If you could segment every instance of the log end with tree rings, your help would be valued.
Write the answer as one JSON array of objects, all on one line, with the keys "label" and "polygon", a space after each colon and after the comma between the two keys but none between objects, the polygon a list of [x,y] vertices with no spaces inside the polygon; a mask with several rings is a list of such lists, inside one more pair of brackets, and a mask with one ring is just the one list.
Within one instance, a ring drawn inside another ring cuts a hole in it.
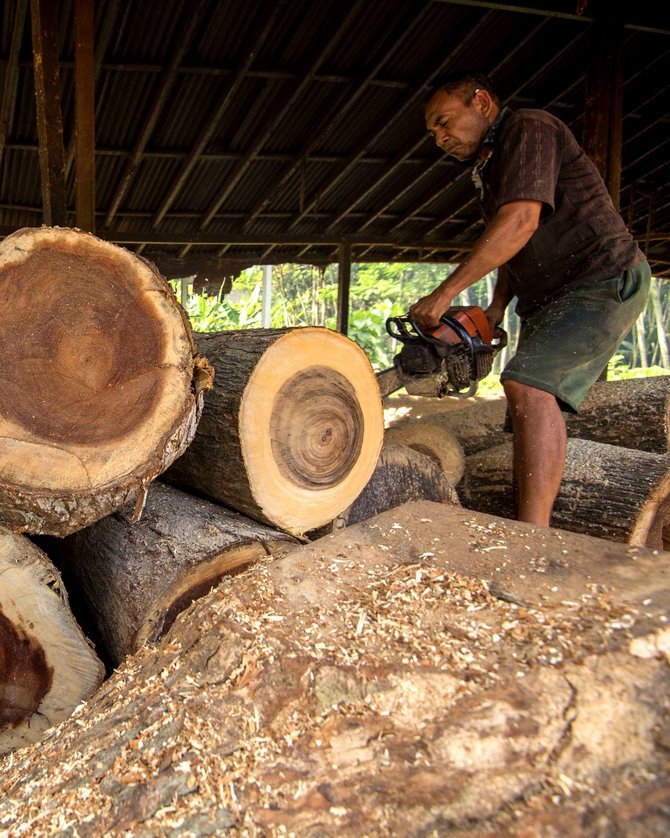
[{"label": "log end with tree rings", "polygon": [[151,263],[122,248],[75,229],[42,227],[20,229],[0,243],[0,289],[3,299],[0,334],[0,521],[15,531],[63,535],[90,524],[134,498],[183,451],[193,437],[202,406],[201,390],[212,382],[203,359],[198,358],[189,322],[167,283]]},{"label": "log end with tree rings", "polygon": [[0,753],[5,753],[40,739],[47,729],[68,717],[81,702],[90,697],[104,679],[104,667],[72,616],[59,575],[47,557],[25,537],[0,528]]},{"label": "log end with tree rings", "polygon": [[253,370],[240,405],[239,430],[244,462],[253,498],[267,521],[290,533],[300,535],[331,520],[353,502],[368,481],[375,468],[383,440],[383,408],[373,369],[366,355],[357,344],[339,333],[320,327],[307,327],[287,331],[269,347]]},{"label": "log end with tree rings", "polygon": [[456,436],[449,428],[435,424],[413,422],[409,422],[388,428],[385,432],[385,444],[392,444],[405,445],[431,458],[440,468],[446,478],[452,486],[456,486],[460,481],[463,475],[465,466],[465,457],[463,448]]}]

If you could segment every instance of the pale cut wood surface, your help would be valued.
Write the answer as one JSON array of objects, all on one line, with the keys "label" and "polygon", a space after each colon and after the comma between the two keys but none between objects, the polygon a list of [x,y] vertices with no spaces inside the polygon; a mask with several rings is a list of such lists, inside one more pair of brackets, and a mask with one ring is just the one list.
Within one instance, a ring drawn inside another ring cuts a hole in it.
[{"label": "pale cut wood surface", "polygon": [[57,570],[44,553],[25,537],[0,528],[0,754],[39,740],[49,728],[67,718],[80,703],[91,696],[103,680],[104,667],[71,613],[66,593]]},{"label": "pale cut wood surface", "polygon": [[207,395],[201,423],[191,445],[166,473],[166,480],[217,501],[259,521],[298,536],[331,520],[354,501],[372,475],[383,440],[383,408],[373,369],[362,348],[345,336],[321,326],[289,329],[258,329],[197,335],[198,350],[215,366],[215,386]]}]

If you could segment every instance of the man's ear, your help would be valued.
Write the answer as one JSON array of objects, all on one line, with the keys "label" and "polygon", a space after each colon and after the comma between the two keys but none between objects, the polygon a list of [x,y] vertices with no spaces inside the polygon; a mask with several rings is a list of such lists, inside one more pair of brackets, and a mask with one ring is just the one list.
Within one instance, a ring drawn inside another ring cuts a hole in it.
[{"label": "man's ear", "polygon": [[476,107],[481,114],[487,117],[491,115],[492,111],[495,107],[495,103],[490,93],[484,89],[478,89],[474,95],[473,100],[473,106]]}]

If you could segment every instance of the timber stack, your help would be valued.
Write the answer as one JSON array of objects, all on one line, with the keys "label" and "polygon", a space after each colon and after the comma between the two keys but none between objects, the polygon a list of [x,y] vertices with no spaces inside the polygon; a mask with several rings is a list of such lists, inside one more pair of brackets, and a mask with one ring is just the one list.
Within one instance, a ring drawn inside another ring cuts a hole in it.
[{"label": "timber stack", "polygon": [[[270,554],[276,555],[351,506],[374,474],[383,441],[383,409],[372,366],[363,351],[350,339],[325,328],[246,331],[195,336],[170,286],[151,263],[126,250],[75,229],[42,227],[18,230],[0,244],[0,285],[4,297],[2,339],[3,385],[0,389],[0,558],[0,603],[3,626],[0,654],[4,687],[0,693],[0,750],[41,738],[45,728],[66,716],[101,683],[105,665],[77,624],[80,619],[108,666],[115,666],[145,643],[159,638],[183,609],[229,574]],[[77,597],[76,620],[71,613],[61,579]]]}]

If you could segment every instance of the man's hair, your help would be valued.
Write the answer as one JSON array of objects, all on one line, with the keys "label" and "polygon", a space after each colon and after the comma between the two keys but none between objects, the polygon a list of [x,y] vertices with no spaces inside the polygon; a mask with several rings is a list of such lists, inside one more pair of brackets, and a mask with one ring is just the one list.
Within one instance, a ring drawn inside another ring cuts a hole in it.
[{"label": "man's hair", "polygon": [[489,93],[496,104],[500,106],[500,99],[491,80],[487,75],[477,72],[462,72],[444,78],[431,89],[427,102],[438,92],[440,91],[450,94],[460,95],[465,103],[469,102],[474,93],[478,89],[484,89]]}]

